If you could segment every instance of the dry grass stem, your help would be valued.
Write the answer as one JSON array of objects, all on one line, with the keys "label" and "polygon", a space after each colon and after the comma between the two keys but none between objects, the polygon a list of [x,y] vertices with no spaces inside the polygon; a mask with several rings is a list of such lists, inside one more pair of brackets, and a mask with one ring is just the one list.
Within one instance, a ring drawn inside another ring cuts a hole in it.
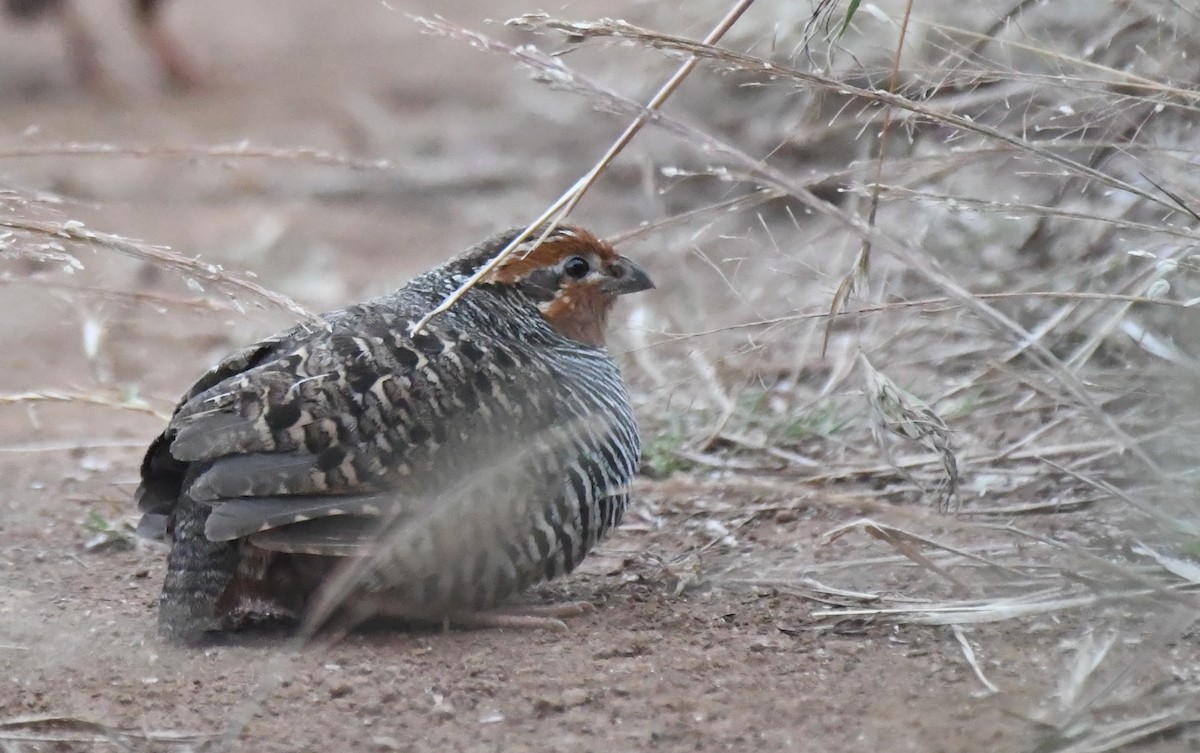
[{"label": "dry grass stem", "polygon": [[988,694],[994,694],[1002,691],[987,678],[978,662],[973,648],[967,638],[963,628],[959,625],[952,625],[951,629],[962,650],[963,656],[979,681],[985,688]]},{"label": "dry grass stem", "polygon": [[[842,279],[832,297],[829,312],[829,321],[826,327],[822,350],[823,354],[827,351],[835,317],[845,306],[856,291],[866,291],[869,280],[871,244],[870,238],[863,238],[851,269]],[[876,149],[874,181],[870,187],[869,206],[866,222],[870,226],[875,226],[878,212],[887,141],[891,131],[894,109],[886,107]],[[899,26],[897,44],[887,91],[894,93],[898,90],[900,63],[911,18],[912,0],[906,0],[903,19]]]},{"label": "dry grass stem", "polygon": [[[1087,387],[1044,345],[1015,320],[974,295],[931,262],[913,243],[871,227],[853,214],[816,196],[809,188],[788,175],[701,130],[660,113],[649,122],[683,138],[709,154],[727,160],[763,186],[785,193],[876,245],[884,247],[904,265],[944,291],[980,317],[982,321],[1017,342],[1040,367],[1046,369],[1070,398],[1084,407],[1123,448],[1131,452],[1155,476],[1165,483],[1171,483],[1169,476],[1126,430],[1096,403]],[[617,113],[641,113],[638,105],[567,68],[562,61],[526,48],[516,49],[489,38],[487,48],[506,53],[538,72],[551,85],[581,94]],[[1105,184],[1167,207],[1163,200],[1122,181],[1111,179],[1091,168],[1055,154],[1037,144],[1028,144],[1030,152],[1059,164],[1068,164],[1075,173],[1100,180]],[[736,55],[720,48],[699,46],[676,38],[664,37],[682,51],[694,51],[713,60],[732,59],[744,65],[738,70],[751,70],[770,75],[781,75],[779,66],[756,58]],[[826,84],[831,91],[904,107],[900,99],[804,73],[796,72],[796,79]],[[917,108],[934,120],[990,138],[995,137],[1020,149],[1025,141],[992,128],[977,128],[973,122],[958,118],[938,118],[938,112],[923,106]],[[619,28],[624,37],[629,28],[622,22],[612,22],[616,25],[592,25],[578,32],[582,37],[595,36],[597,30]],[[639,32],[629,34],[632,39],[649,42],[659,38],[653,33],[643,40]],[[565,22],[541,19],[537,23],[551,27]]]},{"label": "dry grass stem", "polygon": [[126,256],[179,272],[190,278],[208,281],[230,293],[241,292],[248,293],[258,300],[266,302],[290,312],[317,326],[325,326],[324,321],[285,295],[268,289],[259,284],[224,270],[220,265],[202,262],[194,258],[188,258],[163,247],[139,243],[119,236],[88,229],[78,220],[55,223],[34,221],[11,216],[0,216],[0,226],[17,231],[58,241],[63,240],[88,246],[116,251]]},{"label": "dry grass stem", "polygon": [[245,143],[232,145],[129,145],[102,143],[72,143],[42,144],[17,147],[0,148],[0,160],[53,157],[58,156],[90,156],[120,159],[136,158],[199,159],[256,159],[321,165],[356,171],[398,171],[400,166],[388,160],[368,160],[354,159],[326,151],[301,147],[278,148],[254,146]]},{"label": "dry grass stem", "polygon": [[959,115],[950,110],[931,106],[888,91],[855,86],[844,81],[780,65],[767,60],[716,46],[637,27],[622,21],[576,24],[546,17],[533,18],[540,25],[577,38],[615,37],[636,42],[652,48],[687,54],[706,60],[732,71],[760,73],[826,89],[841,95],[854,97],[910,112],[928,119],[1014,147],[1018,152],[1035,155],[1076,175],[1128,193],[1175,212],[1178,206],[1163,197],[1057,153],[1054,149]]},{"label": "dry grass stem", "polygon": [[[535,219],[489,262],[484,265],[444,301],[415,323],[412,328],[413,333],[420,331],[432,318],[448,309],[472,287],[489,274],[519,245],[534,235],[538,235],[534,248],[546,239],[580,201],[591,186],[691,72],[699,61],[693,56],[685,62],[656,93],[592,168]],[[704,40],[705,45],[718,42],[755,0],[737,0]],[[418,19],[427,29],[452,36],[473,38],[472,44],[486,46],[487,40],[464,29],[454,27],[438,19]],[[508,23],[521,23],[520,19]]]},{"label": "dry grass stem", "polygon": [[58,291],[71,298],[92,298],[113,301],[125,302],[154,307],[164,311],[171,310],[206,312],[220,311],[224,312],[239,311],[236,307],[222,301],[199,297],[182,297],[164,294],[121,290],[101,286],[77,285],[33,277],[10,278],[0,275],[0,284],[14,284],[38,287],[50,290]]},{"label": "dry grass stem", "polygon": [[120,729],[104,723],[78,717],[47,714],[13,717],[0,719],[0,744],[31,744],[46,743],[64,745],[75,743],[97,746],[109,746],[122,750],[140,749],[143,743],[191,750],[217,739],[215,734],[153,730]]},{"label": "dry grass stem", "polygon": [[92,392],[52,390],[42,390],[20,393],[0,394],[0,406],[6,405],[46,402],[76,403],[100,406],[149,415],[162,420],[170,419],[170,411],[156,408],[142,398],[135,395],[107,394]]},{"label": "dry grass stem", "polygon": [[957,585],[963,585],[956,579],[948,575],[944,568],[934,564],[932,560],[919,552],[911,546],[915,544],[940,550],[977,564],[983,565],[1002,575],[1017,577],[1021,574],[1005,565],[957,547],[938,542],[928,537],[875,520],[864,518],[841,525],[824,534],[823,543],[828,544],[852,531],[861,530],[873,538],[886,542],[917,564],[927,568]]}]

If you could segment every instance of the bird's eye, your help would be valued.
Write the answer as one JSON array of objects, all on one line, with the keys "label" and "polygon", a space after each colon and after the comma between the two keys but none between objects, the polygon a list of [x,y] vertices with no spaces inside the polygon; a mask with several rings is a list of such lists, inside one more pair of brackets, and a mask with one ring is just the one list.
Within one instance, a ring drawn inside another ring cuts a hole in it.
[{"label": "bird's eye", "polygon": [[591,267],[588,261],[582,257],[576,256],[566,260],[563,265],[563,271],[567,276],[577,280],[582,279],[588,275],[591,270]]}]

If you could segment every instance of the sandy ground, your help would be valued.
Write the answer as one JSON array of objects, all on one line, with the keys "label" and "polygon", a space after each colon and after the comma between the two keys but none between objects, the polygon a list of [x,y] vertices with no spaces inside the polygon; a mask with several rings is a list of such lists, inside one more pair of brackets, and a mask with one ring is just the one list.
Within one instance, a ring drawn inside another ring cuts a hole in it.
[{"label": "sandy ground", "polygon": [[[1030,751],[1045,730],[1032,720],[1055,689],[1067,641],[1080,631],[1075,618],[977,628],[966,633],[997,693],[986,693],[949,629],[813,622],[821,605],[788,588],[709,577],[716,572],[812,573],[840,588],[901,593],[919,577],[887,548],[860,535],[824,544],[822,533],[864,514],[879,515],[881,503],[867,495],[732,490],[698,477],[641,480],[631,520],[576,575],[534,596],[592,600],[598,611],[571,623],[571,633],[373,631],[292,654],[277,636],[249,636],[203,650],[163,645],[153,625],[165,554],[155,545],[89,547],[89,519],[128,521],[140,451],[162,426],[161,418],[98,405],[0,406],[0,751],[209,749],[226,729],[240,730],[230,746],[241,751],[420,750],[651,750]],[[484,234],[531,216],[568,183],[620,125],[599,116],[585,128],[556,120],[555,103],[504,61],[420,32],[402,11],[438,12],[470,26],[530,9],[518,3],[416,3],[396,10],[383,3],[212,0],[171,4],[169,21],[210,75],[207,89],[182,97],[159,93],[150,59],[133,43],[117,2],[87,5],[121,95],[95,96],[74,84],[53,27],[0,26],[0,154],[0,180],[27,192],[52,192],[66,201],[29,207],[32,216],[64,217],[246,272],[316,311],[383,291]],[[242,299],[245,316],[216,296],[217,310],[193,304],[197,292],[177,276],[105,251],[85,252],[84,271],[47,280],[163,297],[167,304],[29,284],[0,285],[0,392],[133,390],[160,412],[221,353],[291,322],[289,314]],[[307,161],[10,155],[26,146],[59,142],[200,147],[236,144],[311,148],[400,166],[382,172],[316,165]],[[601,187],[579,217],[602,232],[620,231],[646,217],[636,184]],[[1021,521],[1046,533],[1083,524],[1082,514]],[[646,251],[663,297],[672,295],[668,275]],[[839,569],[832,564],[873,559],[879,564]],[[581,17],[598,9],[578,3],[568,10]],[[516,32],[488,28],[516,42]]]}]

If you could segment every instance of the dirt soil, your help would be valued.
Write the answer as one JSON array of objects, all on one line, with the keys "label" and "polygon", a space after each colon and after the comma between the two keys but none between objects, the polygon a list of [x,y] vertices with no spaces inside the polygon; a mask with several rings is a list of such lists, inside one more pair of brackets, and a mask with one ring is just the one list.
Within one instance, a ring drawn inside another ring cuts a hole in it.
[{"label": "dirt soil", "polygon": [[[1006,751],[1031,749],[1043,731],[1032,719],[1059,679],[1064,640],[1079,633],[1075,619],[979,627],[967,633],[997,694],[985,691],[948,628],[813,623],[820,604],[791,589],[733,577],[738,572],[813,574],[839,588],[903,593],[918,577],[892,550],[862,535],[824,542],[822,534],[862,515],[906,517],[865,493],[759,492],[724,485],[703,475],[641,480],[628,523],[575,575],[531,595],[535,600],[586,599],[597,611],[572,621],[570,633],[497,630],[465,632],[374,630],[294,653],[279,636],[244,636],[202,649],[165,646],[155,635],[155,605],[164,570],[164,550],[149,543],[95,545],[97,526],[128,524],[141,449],[162,428],[162,417],[99,405],[47,402],[0,405],[0,750],[19,751],[232,749],[241,751],[644,750]],[[133,40],[118,2],[86,5],[120,94],[92,95],[73,82],[54,27],[0,25],[0,152],[59,142],[200,147],[243,143],[283,148],[306,147],[399,165],[391,170],[357,170],[305,160],[10,155],[0,160],[4,184],[66,199],[30,206],[31,216],[68,218],[246,272],[317,311],[379,293],[487,233],[533,216],[598,153],[620,124],[600,117],[587,130],[555,121],[556,101],[501,59],[420,32],[402,11],[443,14],[472,27],[534,8],[521,3],[422,2],[409,4],[210,0],[170,4],[169,21],[210,74],[206,89],[181,97],[159,92],[151,62]],[[0,285],[0,393],[133,391],[159,413],[222,353],[290,323],[292,315],[241,298],[242,315],[221,295],[203,297],[178,276],[104,250],[81,254],[84,271],[38,277],[55,283]],[[579,217],[602,232],[619,232],[645,217],[640,191],[620,184],[601,188]],[[1069,514],[1021,521],[1034,531],[1083,524]],[[670,275],[642,248],[661,289],[653,295],[671,296]],[[608,3],[568,7],[576,17],[617,12]],[[118,297],[59,285],[125,291]],[[489,25],[488,30],[517,42],[516,32]]]}]

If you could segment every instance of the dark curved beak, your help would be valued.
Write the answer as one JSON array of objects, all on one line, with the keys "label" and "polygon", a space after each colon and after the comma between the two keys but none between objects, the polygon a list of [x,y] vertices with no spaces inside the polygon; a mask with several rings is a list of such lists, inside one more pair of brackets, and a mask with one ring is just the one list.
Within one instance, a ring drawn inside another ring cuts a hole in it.
[{"label": "dark curved beak", "polygon": [[629,294],[654,289],[655,285],[643,269],[627,257],[621,255],[608,267],[609,279],[600,284],[601,289],[615,295]]}]

